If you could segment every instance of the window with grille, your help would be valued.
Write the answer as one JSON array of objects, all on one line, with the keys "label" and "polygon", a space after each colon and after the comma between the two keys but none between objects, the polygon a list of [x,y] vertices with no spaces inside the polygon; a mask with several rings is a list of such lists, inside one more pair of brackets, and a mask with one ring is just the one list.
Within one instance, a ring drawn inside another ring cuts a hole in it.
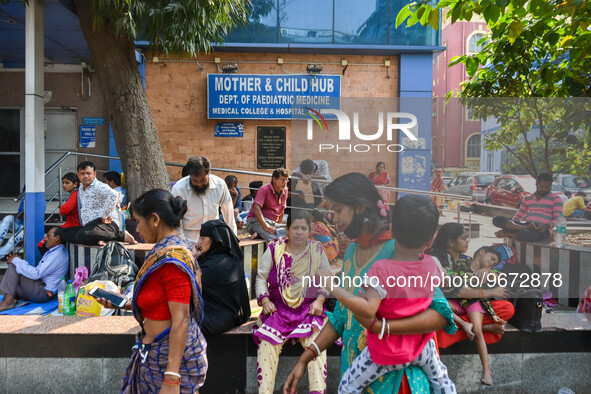
[{"label": "window with grille", "polygon": [[468,46],[468,52],[472,53],[479,52],[481,51],[486,44],[486,41],[478,45],[478,41],[484,37],[484,34],[480,33],[476,33],[472,35],[471,35],[469,39]]},{"label": "window with grille", "polygon": [[480,158],[481,148],[481,137],[479,134],[475,134],[468,139],[467,144],[467,158]]}]

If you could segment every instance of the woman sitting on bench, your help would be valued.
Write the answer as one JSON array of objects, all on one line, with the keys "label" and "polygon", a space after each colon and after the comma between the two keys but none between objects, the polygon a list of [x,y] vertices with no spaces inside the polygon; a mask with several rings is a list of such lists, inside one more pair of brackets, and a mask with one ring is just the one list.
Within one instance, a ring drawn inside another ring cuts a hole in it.
[{"label": "woman sitting on bench", "polygon": [[[454,319],[462,329],[451,335],[439,330],[437,334],[439,347],[444,348],[448,347],[467,338],[474,341],[481,359],[483,369],[481,381],[484,385],[492,385],[492,376],[488,359],[488,353],[486,345],[498,342],[504,332],[504,324],[514,315],[514,308],[510,302],[503,300],[494,300],[486,303],[487,314],[479,301],[458,309],[461,304],[451,301],[455,299],[470,299],[503,298],[509,296],[504,287],[485,288],[468,286],[471,281],[463,286],[454,286],[455,280],[442,284],[441,289],[450,302],[454,311]],[[469,237],[463,225],[458,223],[445,223],[439,230],[432,248],[431,254],[439,259],[444,271],[451,272],[456,276],[464,278],[472,275],[471,268],[472,258],[466,255],[469,243]],[[478,272],[473,273],[478,277]]]},{"label": "woman sitting on bench", "polygon": [[239,245],[239,241],[230,228],[225,222],[218,220],[209,220],[202,225],[200,233],[198,262],[202,273],[202,291],[204,303],[204,316],[202,326],[202,331],[206,337],[223,333],[246,322],[250,316],[250,309],[249,296],[246,285],[243,263],[244,255]]},{"label": "woman sitting on bench", "polygon": [[[309,240],[311,221],[310,216],[304,211],[293,209],[287,220],[288,238],[278,238],[270,244],[259,263],[256,285],[257,300],[264,309],[254,329],[254,340],[258,345],[257,356],[259,393],[273,393],[279,356],[283,346],[289,340],[299,341],[304,348],[312,346],[314,340],[322,329],[326,319],[324,303],[326,296],[320,289],[312,286],[305,278],[309,279],[316,275],[331,273],[328,260],[319,242]],[[322,393],[326,391],[326,352],[320,352],[316,349],[316,359],[308,366],[308,371],[310,386],[308,391]]]}]

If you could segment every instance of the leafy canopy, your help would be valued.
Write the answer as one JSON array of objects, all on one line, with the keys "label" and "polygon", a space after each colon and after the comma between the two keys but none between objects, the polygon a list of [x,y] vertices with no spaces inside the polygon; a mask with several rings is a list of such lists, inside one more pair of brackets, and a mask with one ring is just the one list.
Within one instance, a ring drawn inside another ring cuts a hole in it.
[{"label": "leafy canopy", "polygon": [[[460,92],[448,92],[448,97],[456,95],[472,109],[474,116],[483,119],[495,117],[500,127],[496,132],[485,135],[484,145],[487,150],[507,150],[530,174],[535,175],[541,167],[544,171],[588,172],[591,164],[591,116],[589,99],[576,100],[572,97],[591,97],[591,5],[589,0],[550,1],[546,0],[443,0],[436,4],[412,1],[401,10],[397,19],[397,26],[407,19],[407,25],[419,23],[438,29],[441,10],[445,10],[444,16],[453,22],[470,21],[474,17],[482,17],[486,22],[491,34],[478,41],[485,46],[480,52],[452,58],[449,65],[464,64],[469,79],[461,84]],[[513,100],[493,100],[486,103],[467,99],[476,97],[516,98]],[[558,102],[531,97],[562,98]]]},{"label": "leafy canopy", "polygon": [[224,38],[232,28],[247,21],[247,11],[249,0],[146,0],[142,1],[128,0],[93,0],[93,23],[95,28],[106,26],[113,28],[118,36],[128,37],[134,40],[142,39],[149,42],[152,49],[157,52],[169,53],[194,56],[201,51],[209,52],[212,45],[223,42]]},{"label": "leafy canopy", "polygon": [[446,9],[445,15],[453,23],[457,21],[469,21],[474,17],[484,18],[491,33],[489,37],[483,38],[480,43],[488,42],[480,53],[450,59],[450,66],[462,62],[470,79],[462,89],[461,96],[470,97],[486,96],[507,97],[531,96],[536,97],[591,97],[591,3],[587,0],[550,1],[546,0],[441,0],[434,8],[431,3],[411,2],[400,11],[396,23],[398,27],[406,18],[408,26],[419,23],[438,29],[440,10]]}]

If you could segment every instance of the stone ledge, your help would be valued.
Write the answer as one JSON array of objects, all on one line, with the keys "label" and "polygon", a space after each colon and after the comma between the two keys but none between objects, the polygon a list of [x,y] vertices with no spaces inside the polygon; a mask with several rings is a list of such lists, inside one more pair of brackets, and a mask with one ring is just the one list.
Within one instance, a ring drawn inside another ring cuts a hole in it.
[{"label": "stone ledge", "polygon": [[104,316],[91,318],[80,316],[0,316],[0,335],[20,334],[67,335],[78,334],[109,335],[134,335],[139,332],[139,325],[133,317],[129,316]]},{"label": "stone ledge", "polygon": [[591,247],[572,245],[567,244],[567,245],[560,247],[555,246],[554,242],[529,242],[513,241],[513,242],[522,244],[527,245],[531,245],[540,247],[545,248],[561,250],[580,252],[591,252]]},{"label": "stone ledge", "polygon": [[[136,335],[139,331],[139,326],[133,316],[108,316],[94,317],[70,316],[36,316],[0,316],[0,335],[23,334],[63,335],[78,334],[109,335]],[[549,313],[542,314],[542,332],[565,331],[591,331],[591,314],[563,312]],[[239,335],[252,334],[252,328],[255,323],[254,318],[242,325],[227,332],[223,335]],[[508,325],[505,332],[521,332],[517,329]]]},{"label": "stone ledge", "polygon": [[[0,316],[0,354],[10,357],[80,357],[105,357],[109,358],[129,356],[131,347],[135,341],[135,336],[139,331],[139,326],[132,316],[109,316],[92,318],[69,316]],[[498,343],[489,346],[489,353],[518,353],[591,352],[591,315],[583,314],[558,312],[543,315],[543,331],[538,333],[526,333],[509,326],[502,340]],[[237,342],[233,345],[243,348],[249,356],[256,355],[256,346],[252,338],[252,327],[255,322],[251,320],[243,325],[235,328],[220,336],[209,338],[208,341],[224,343]],[[442,350],[442,354],[471,354],[475,351],[473,343],[464,341]],[[302,350],[297,347],[285,347],[284,356],[299,356]],[[332,346],[328,351],[331,356],[340,354],[340,347]]]}]

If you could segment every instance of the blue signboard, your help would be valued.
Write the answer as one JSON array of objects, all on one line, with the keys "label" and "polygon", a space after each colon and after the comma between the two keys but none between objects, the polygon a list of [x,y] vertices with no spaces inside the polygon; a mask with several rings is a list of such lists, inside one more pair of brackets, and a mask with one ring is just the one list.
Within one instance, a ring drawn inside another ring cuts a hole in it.
[{"label": "blue signboard", "polygon": [[340,109],[341,80],[339,75],[278,75],[226,74],[208,74],[208,119],[289,119],[308,114],[304,107],[311,107],[316,110],[325,108]]},{"label": "blue signboard", "polygon": [[79,126],[80,130],[80,146],[83,148],[95,148],[96,146],[95,130],[95,126],[80,125],[82,126]]},{"label": "blue signboard", "polygon": [[105,119],[102,117],[83,117],[83,124],[86,125],[104,125],[105,123]]},{"label": "blue signboard", "polygon": [[431,165],[431,150],[432,102],[430,97],[405,97],[400,99],[399,110],[413,114],[417,117],[417,127],[413,131],[417,137],[417,141],[412,141],[405,137],[401,137],[400,144],[404,146],[404,151],[398,155],[398,187],[408,189],[430,191]]},{"label": "blue signboard", "polygon": [[244,122],[218,122],[215,128],[214,137],[243,137],[244,129]]}]

